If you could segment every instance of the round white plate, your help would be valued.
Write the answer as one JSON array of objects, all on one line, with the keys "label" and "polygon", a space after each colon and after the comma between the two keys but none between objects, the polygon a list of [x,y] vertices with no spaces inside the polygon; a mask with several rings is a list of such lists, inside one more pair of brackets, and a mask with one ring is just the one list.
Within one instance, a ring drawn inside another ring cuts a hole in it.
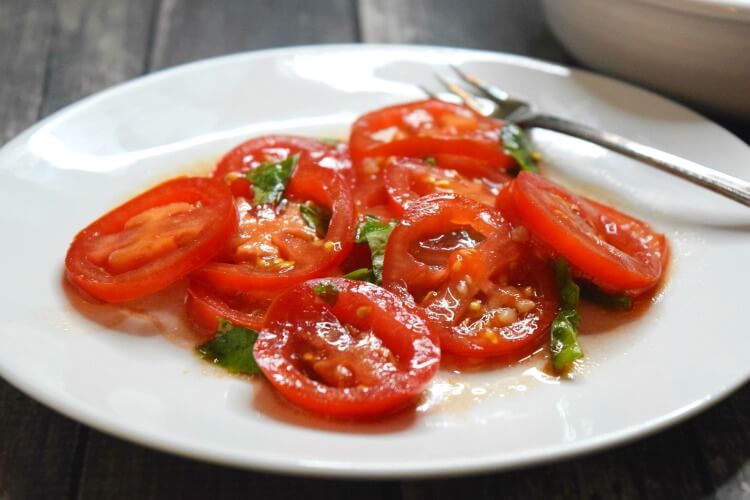
[{"label": "round white plate", "polygon": [[355,116],[384,105],[423,97],[415,84],[434,85],[433,69],[455,63],[537,104],[542,110],[606,129],[739,176],[750,177],[750,149],[731,134],[689,110],[654,95],[610,79],[528,59],[487,52],[411,46],[318,46],[241,54],[183,66],[124,84],[70,106],[17,137],[0,151],[0,220],[3,226],[0,373],[10,383],[58,411],[101,430],[155,448],[210,461],[266,470],[329,476],[392,477],[455,474],[529,464],[598,449],[660,429],[708,406],[747,380],[750,370],[746,307],[740,302],[750,278],[750,211],[713,194],[590,145],[550,133],[532,133],[546,161],[548,175],[645,219],[669,235],[674,255],[669,278],[648,312],[626,322],[616,313],[590,325],[582,343],[588,355],[571,380],[559,382],[544,375],[537,359],[512,367],[468,374],[441,372],[418,409],[377,424],[336,424],[300,415],[277,401],[266,385],[218,375],[175,339],[181,327],[170,328],[173,335],[160,335],[147,316],[86,305],[63,285],[63,257],[74,234],[95,218],[136,193],[168,177],[198,170],[245,137],[272,132],[344,137]]}]

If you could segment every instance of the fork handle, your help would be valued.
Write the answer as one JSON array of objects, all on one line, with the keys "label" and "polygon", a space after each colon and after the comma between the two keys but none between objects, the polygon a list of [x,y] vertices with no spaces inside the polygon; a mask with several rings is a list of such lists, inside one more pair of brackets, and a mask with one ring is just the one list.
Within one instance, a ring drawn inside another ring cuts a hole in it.
[{"label": "fork handle", "polygon": [[745,205],[750,207],[750,183],[688,160],[630,140],[618,135],[560,118],[547,115],[536,115],[515,123],[524,128],[538,127],[558,132],[591,142],[626,156],[640,161],[699,185]]}]

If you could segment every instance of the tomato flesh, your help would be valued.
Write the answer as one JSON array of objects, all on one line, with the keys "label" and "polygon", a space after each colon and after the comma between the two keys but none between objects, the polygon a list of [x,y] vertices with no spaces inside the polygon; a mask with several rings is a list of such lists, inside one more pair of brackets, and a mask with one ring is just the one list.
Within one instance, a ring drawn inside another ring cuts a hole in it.
[{"label": "tomato flesh", "polygon": [[[393,412],[413,402],[438,369],[440,354],[437,338],[414,308],[386,290],[371,284],[338,278],[328,278],[305,282],[283,293],[269,309],[265,327],[260,333],[254,348],[254,355],[261,369],[273,386],[291,402],[312,412],[339,418],[370,418]],[[327,301],[316,295],[315,288],[321,285],[336,288],[336,299]]]},{"label": "tomato flesh", "polygon": [[516,179],[510,192],[516,216],[533,234],[560,255],[570,261],[579,274],[607,291],[637,294],[654,286],[662,277],[669,251],[666,238],[642,221],[589,199],[574,194],[549,180],[538,175],[522,172]]},{"label": "tomato flesh", "polygon": [[471,254],[463,256],[462,276],[451,276],[440,289],[426,296],[420,305],[425,309],[427,317],[438,325],[443,350],[459,356],[480,358],[495,357],[513,357],[517,359],[534,351],[547,337],[551,323],[557,312],[558,303],[556,286],[550,264],[526,254],[507,266],[490,271],[485,263],[478,258],[472,263]]},{"label": "tomato flesh", "polygon": [[220,182],[204,178],[179,178],[158,185],[106,214],[83,230],[75,237],[66,257],[67,276],[70,281],[96,298],[110,302],[126,301],[147,295],[162,289],[206,263],[224,247],[236,226],[236,219],[230,191]]},{"label": "tomato flesh", "polygon": [[423,196],[434,193],[455,193],[490,206],[494,205],[498,187],[485,179],[465,177],[452,169],[446,169],[429,165],[420,160],[405,158],[391,158],[386,161],[383,173],[384,182],[391,206],[398,215],[402,214],[409,204]]}]

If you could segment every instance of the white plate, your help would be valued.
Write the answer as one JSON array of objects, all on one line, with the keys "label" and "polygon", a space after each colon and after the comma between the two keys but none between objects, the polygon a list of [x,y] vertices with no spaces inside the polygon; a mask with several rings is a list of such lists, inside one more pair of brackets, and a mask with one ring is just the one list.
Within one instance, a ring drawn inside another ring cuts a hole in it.
[{"label": "white plate", "polygon": [[419,410],[382,423],[339,425],[306,418],[277,403],[265,384],[219,376],[176,342],[158,334],[148,321],[118,323],[117,312],[86,308],[63,288],[63,256],[74,234],[101,213],[160,180],[198,168],[248,136],[271,132],[343,137],[356,115],[383,105],[422,97],[413,83],[433,84],[432,68],[457,63],[514,93],[533,100],[545,111],[599,126],[747,179],[750,149],[731,134],[692,112],[655,95],[609,79],[532,60],[488,52],[405,46],[320,46],[243,54],[192,64],[139,79],[81,101],[28,130],[0,150],[0,220],[3,226],[0,374],[17,387],[56,410],[103,431],[155,448],[211,461],[266,470],[332,476],[390,477],[453,474],[523,465],[598,449],[660,429],[704,408],[743,383],[750,372],[746,312],[740,303],[750,277],[750,211],[715,195],[595,147],[550,133],[534,132],[534,138],[547,161],[547,173],[644,218],[669,235],[674,254],[670,277],[650,310],[626,324],[616,319],[596,326],[602,333],[582,338],[587,357],[573,380],[559,383],[542,375],[537,360],[515,367],[461,375],[442,371]]}]

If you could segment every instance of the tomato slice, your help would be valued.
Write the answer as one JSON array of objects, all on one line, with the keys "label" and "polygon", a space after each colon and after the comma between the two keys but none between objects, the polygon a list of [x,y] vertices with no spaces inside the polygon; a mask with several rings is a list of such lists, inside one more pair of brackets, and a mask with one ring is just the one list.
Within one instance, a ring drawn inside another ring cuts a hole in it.
[{"label": "tomato slice", "polygon": [[637,294],[654,286],[662,277],[669,253],[668,244],[664,235],[657,232],[644,222],[614,209],[581,196],[576,195],[549,180],[538,175],[522,172],[516,179],[510,191],[517,218],[532,234],[568,260],[582,276],[610,292]]},{"label": "tomato slice", "polygon": [[387,107],[361,116],[353,125],[349,143],[355,168],[362,169],[365,158],[395,156],[423,158],[428,156],[443,155],[473,158],[495,168],[507,168],[514,165],[512,158],[504,153],[499,145],[499,133],[502,123],[496,120],[479,115],[466,107],[433,99]]},{"label": "tomato slice", "polygon": [[[324,274],[341,263],[352,249],[355,227],[354,208],[350,190],[346,183],[336,172],[316,165],[303,153],[286,189],[288,200],[276,206],[268,205],[254,205],[240,196],[236,201],[239,214],[239,229],[227,252],[215,261],[195,272],[196,279],[207,282],[220,290],[237,289],[275,289],[284,288]],[[324,238],[317,235],[315,230],[307,225],[301,214],[300,205],[308,200],[330,211],[330,222]]]},{"label": "tomato slice", "polygon": [[207,178],[178,178],[158,185],[106,214],[78,233],[68,251],[65,261],[68,279],[73,283],[96,298],[109,302],[120,302],[148,295],[166,287],[204,264],[223,249],[236,227],[236,217],[230,192],[223,183]]},{"label": "tomato slice", "polygon": [[434,194],[423,197],[409,205],[402,220],[392,232],[386,248],[383,271],[383,283],[387,288],[406,290],[422,308],[440,335],[442,349],[447,353],[473,357],[522,356],[537,346],[546,333],[557,309],[557,297],[551,267],[531,256],[525,245],[514,240],[513,228],[494,209],[454,194]]},{"label": "tomato slice", "polygon": [[413,202],[404,213],[401,221],[394,229],[388,241],[384,259],[383,276],[384,284],[403,281],[412,295],[420,297],[442,285],[451,273],[448,264],[452,253],[462,249],[473,249],[484,254],[486,260],[493,261],[495,267],[513,260],[519,255],[519,247],[511,238],[511,228],[494,209],[452,193],[430,194]]},{"label": "tomato slice", "polygon": [[230,184],[236,183],[250,185],[246,180],[236,174],[244,174],[263,163],[270,162],[278,162],[298,153],[306,152],[312,161],[319,166],[337,171],[347,179],[352,179],[351,164],[347,143],[343,142],[331,145],[312,138],[284,135],[267,135],[251,139],[237,146],[223,156],[217,165],[212,176],[223,180]]},{"label": "tomato slice", "polygon": [[190,319],[201,331],[204,336],[212,337],[218,329],[220,318],[227,320],[236,325],[243,326],[255,330],[260,330],[263,326],[266,311],[279,292],[259,290],[247,291],[243,290],[225,291],[220,291],[207,285],[193,280],[188,288],[185,301],[187,314]]},{"label": "tomato slice", "polygon": [[558,310],[558,294],[550,263],[536,258],[530,250],[525,249],[517,259],[505,266],[490,269],[487,262],[474,252],[460,251],[452,256],[452,265],[461,262],[461,274],[453,272],[439,289],[425,297],[420,304],[424,309],[427,317],[437,325],[443,350],[462,357],[512,357],[516,359],[531,353],[547,338],[550,326]]},{"label": "tomato slice", "polygon": [[482,178],[471,178],[463,176],[453,169],[446,169],[430,165],[418,159],[392,157],[386,161],[383,171],[383,177],[391,206],[396,213],[400,215],[407,208],[408,204],[428,194],[437,193],[455,193],[493,207],[499,187]]},{"label": "tomato slice", "polygon": [[[440,355],[437,338],[414,308],[384,289],[368,283],[336,278],[326,278],[303,283],[282,294],[268,310],[266,326],[260,333],[254,348],[254,355],[261,369],[275,389],[291,402],[311,412],[339,418],[370,418],[393,412],[413,402],[438,370]],[[322,285],[330,295],[324,298],[317,296],[314,290]]]}]

